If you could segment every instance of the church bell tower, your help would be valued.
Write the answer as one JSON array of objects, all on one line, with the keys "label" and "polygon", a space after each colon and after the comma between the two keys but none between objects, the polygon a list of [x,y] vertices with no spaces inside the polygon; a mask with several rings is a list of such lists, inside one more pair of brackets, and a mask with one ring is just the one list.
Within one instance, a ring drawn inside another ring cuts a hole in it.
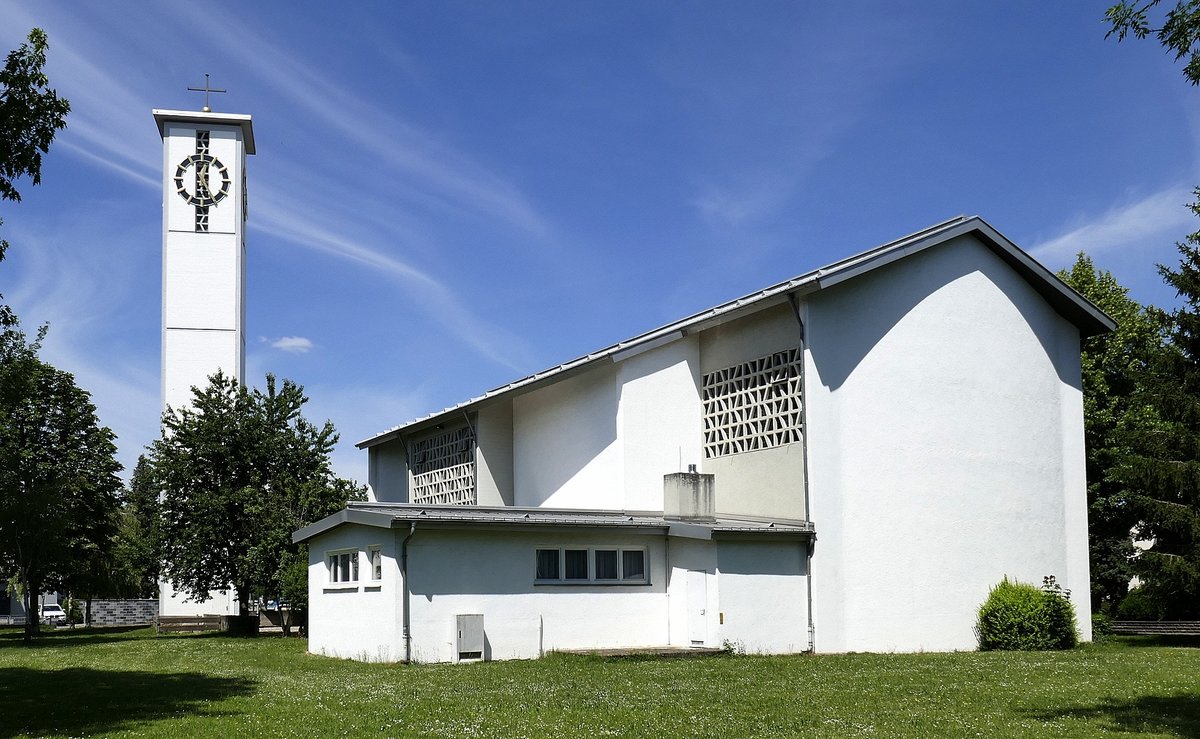
[{"label": "church bell tower", "polygon": [[219,369],[239,380],[244,380],[245,324],[245,287],[246,157],[255,153],[251,116],[210,112],[207,101],[203,112],[156,110],[152,111],[163,142],[163,243],[162,398],[164,407],[180,408],[190,403],[192,386],[206,387],[209,377]]},{"label": "church bell tower", "polygon": [[[207,103],[208,92],[225,92],[209,88],[206,80],[203,111],[153,110],[163,144],[163,224],[161,389],[163,406],[178,409],[191,405],[192,386],[203,387],[218,369],[242,382],[244,378],[245,288],[246,157],[255,153],[251,115],[213,113]],[[160,615],[169,616],[239,613],[236,596],[230,591],[213,592],[205,603],[190,602],[166,581],[159,581]]]}]

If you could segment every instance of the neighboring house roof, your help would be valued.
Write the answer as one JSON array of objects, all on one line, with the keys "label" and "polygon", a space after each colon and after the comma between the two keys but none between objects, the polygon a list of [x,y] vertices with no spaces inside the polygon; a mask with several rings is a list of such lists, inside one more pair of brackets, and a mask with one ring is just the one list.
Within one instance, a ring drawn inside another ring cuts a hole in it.
[{"label": "neighboring house roof", "polygon": [[400,425],[357,443],[358,448],[367,448],[389,441],[407,431],[413,431],[465,412],[472,407],[501,395],[548,382],[602,360],[619,361],[623,358],[667,344],[684,336],[788,300],[790,296],[802,296],[836,285],[932,247],[967,234],[974,235],[1026,280],[1053,308],[1079,328],[1082,338],[1114,330],[1117,323],[978,216],[959,216],[923,230],[723,304],[491,390],[462,403]]},{"label": "neighboring house roof", "polygon": [[356,524],[388,528],[416,525],[438,528],[476,528],[483,527],[511,529],[582,528],[627,530],[640,530],[690,538],[709,539],[715,534],[747,534],[792,537],[810,537],[814,531],[812,523],[785,519],[774,520],[725,518],[710,520],[681,520],[664,518],[661,513],[539,508],[469,506],[350,502],[347,508],[293,533],[293,542],[303,542],[345,524]]}]

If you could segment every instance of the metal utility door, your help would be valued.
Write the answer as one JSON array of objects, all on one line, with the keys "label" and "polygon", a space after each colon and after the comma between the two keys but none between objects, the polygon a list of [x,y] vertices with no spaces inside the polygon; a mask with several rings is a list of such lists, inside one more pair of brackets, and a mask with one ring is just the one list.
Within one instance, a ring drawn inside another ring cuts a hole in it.
[{"label": "metal utility door", "polygon": [[687,576],[688,630],[691,645],[702,645],[706,643],[707,637],[707,617],[706,613],[707,603],[707,580],[705,571],[688,570]]}]

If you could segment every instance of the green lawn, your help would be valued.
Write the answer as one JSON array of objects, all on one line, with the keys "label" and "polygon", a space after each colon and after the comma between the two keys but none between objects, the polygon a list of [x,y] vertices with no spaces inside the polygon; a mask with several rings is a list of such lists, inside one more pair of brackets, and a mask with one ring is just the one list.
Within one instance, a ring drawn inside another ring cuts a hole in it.
[{"label": "green lawn", "polygon": [[201,736],[594,736],[936,736],[1200,736],[1200,642],[1125,639],[1064,653],[986,653],[764,657],[729,656],[667,660],[597,658],[555,655],[543,660],[462,665],[370,665],[309,656],[301,639],[208,636],[155,637],[150,630],[55,631],[26,648],[15,630],[0,630],[0,737],[32,735]]}]

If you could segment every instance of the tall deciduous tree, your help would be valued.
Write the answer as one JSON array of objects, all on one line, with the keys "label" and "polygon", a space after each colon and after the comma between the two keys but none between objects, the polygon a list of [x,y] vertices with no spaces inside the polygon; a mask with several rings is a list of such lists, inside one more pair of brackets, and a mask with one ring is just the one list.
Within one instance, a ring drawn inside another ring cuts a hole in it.
[{"label": "tall deciduous tree", "polygon": [[1152,422],[1153,414],[1145,405],[1138,383],[1165,347],[1166,315],[1154,308],[1147,309],[1128,296],[1128,290],[1117,282],[1110,272],[1097,270],[1090,258],[1081,252],[1072,268],[1059,273],[1060,278],[1098,306],[1118,323],[1116,331],[1087,338],[1082,345],[1082,370],[1087,458],[1092,611],[1112,611],[1127,592],[1133,573],[1135,551],[1130,534],[1139,521],[1139,511],[1131,501],[1129,492],[1116,473],[1131,451],[1132,436]]},{"label": "tall deciduous tree", "polygon": [[72,376],[39,360],[36,341],[30,345],[16,325],[0,330],[0,559],[14,574],[27,611],[26,639],[37,633],[37,598],[45,584],[80,576],[94,557],[109,545],[120,486],[113,433],[99,424],[88,394],[76,386]]},{"label": "tall deciduous tree", "polygon": [[[48,42],[45,32],[36,28],[29,33],[27,42],[8,54],[4,68],[0,72],[0,199],[20,202],[21,197],[13,182],[27,175],[35,186],[41,182],[42,155],[47,152],[56,132],[65,127],[65,120],[70,108],[69,103],[48,86],[48,79],[44,72]],[[0,260],[8,245],[6,241],[0,239]]]},{"label": "tall deciduous tree", "polygon": [[[1132,493],[1130,499],[1139,515],[1139,535],[1153,544],[1135,560],[1144,593],[1165,618],[1200,618],[1200,230],[1177,245],[1182,261],[1177,269],[1159,268],[1166,282],[1177,290],[1183,304],[1170,315],[1169,345],[1148,367],[1134,400],[1148,409],[1148,417],[1131,438],[1132,451],[1116,474]],[[1200,216],[1200,189],[1196,190],[1197,202],[1189,207]]]},{"label": "tall deciduous tree", "polygon": [[265,391],[250,390],[218,371],[204,389],[194,388],[191,407],[168,410],[163,417],[163,436],[153,443],[148,457],[153,488],[162,495],[160,529],[164,574],[175,586],[201,602],[213,591],[234,588],[244,615],[252,595],[278,595],[284,573],[299,547],[291,542],[291,532],[342,508],[348,499],[362,499],[365,489],[333,475],[328,458],[338,437],[330,422],[319,427],[305,420],[300,410],[307,400],[301,387],[285,379],[281,388],[269,374]]}]

